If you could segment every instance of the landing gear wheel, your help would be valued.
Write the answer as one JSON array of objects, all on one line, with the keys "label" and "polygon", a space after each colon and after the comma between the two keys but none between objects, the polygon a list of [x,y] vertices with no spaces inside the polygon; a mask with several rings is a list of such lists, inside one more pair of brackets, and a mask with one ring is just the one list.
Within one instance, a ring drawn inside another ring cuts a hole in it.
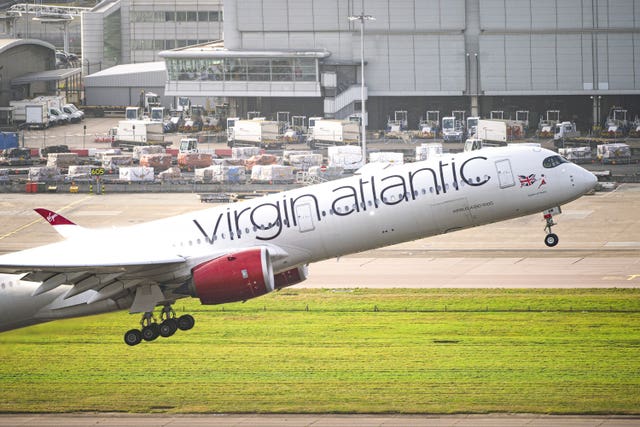
[{"label": "landing gear wheel", "polygon": [[179,329],[184,331],[189,330],[193,327],[195,323],[195,319],[190,315],[187,314],[180,316],[177,321]]},{"label": "landing gear wheel", "polygon": [[142,338],[146,341],[152,341],[159,337],[160,331],[160,329],[157,323],[153,323],[149,325],[142,328]]},{"label": "landing gear wheel", "polygon": [[174,319],[166,319],[160,324],[159,329],[160,336],[165,337],[169,337],[173,335],[174,335],[178,328],[178,321]]},{"label": "landing gear wheel", "polygon": [[557,245],[559,240],[558,236],[554,233],[551,233],[547,234],[544,241],[547,246],[549,247],[553,247]]},{"label": "landing gear wheel", "polygon": [[138,344],[142,341],[142,333],[140,330],[136,329],[131,329],[125,333],[124,338],[125,343],[130,346],[134,346]]}]

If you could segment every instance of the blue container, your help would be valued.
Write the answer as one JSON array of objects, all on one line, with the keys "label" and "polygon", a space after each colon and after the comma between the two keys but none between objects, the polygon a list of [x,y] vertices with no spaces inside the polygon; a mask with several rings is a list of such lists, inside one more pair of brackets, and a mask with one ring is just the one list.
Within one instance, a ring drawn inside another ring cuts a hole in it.
[{"label": "blue container", "polygon": [[12,148],[18,148],[18,136],[16,132],[0,132],[0,150]]}]

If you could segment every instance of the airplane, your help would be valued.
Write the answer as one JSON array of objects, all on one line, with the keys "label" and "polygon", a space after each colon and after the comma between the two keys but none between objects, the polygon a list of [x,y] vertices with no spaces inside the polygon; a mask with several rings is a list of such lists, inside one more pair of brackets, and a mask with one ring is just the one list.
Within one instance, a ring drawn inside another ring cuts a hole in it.
[{"label": "airplane", "polygon": [[[544,243],[551,248],[558,243],[558,236],[551,230],[561,206],[591,192],[598,180],[594,175],[557,154],[534,144],[515,144],[504,147],[490,147],[475,151],[443,155],[403,165],[370,167],[348,177],[136,225],[113,229],[87,229],[54,212],[40,208],[36,210],[65,240],[0,256],[0,332],[53,320],[128,309],[131,314],[142,313],[141,327],[128,330],[124,335],[124,342],[131,346],[193,328],[195,321],[189,313],[178,317],[171,306],[180,298],[195,297],[204,305],[243,301],[302,282],[308,277],[308,265],[314,262],[540,212],[546,222]],[[159,322],[153,314],[161,306]]]}]

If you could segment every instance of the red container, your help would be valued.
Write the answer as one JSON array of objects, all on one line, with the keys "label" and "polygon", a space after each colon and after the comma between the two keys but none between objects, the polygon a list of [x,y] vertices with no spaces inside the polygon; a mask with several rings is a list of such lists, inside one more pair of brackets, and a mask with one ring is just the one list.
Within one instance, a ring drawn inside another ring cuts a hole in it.
[{"label": "red container", "polygon": [[36,182],[28,182],[26,183],[26,187],[25,189],[27,193],[37,193],[38,191],[38,183]]},{"label": "red container", "polygon": [[232,155],[232,150],[231,148],[228,148],[224,149],[215,149],[215,154],[219,157],[231,157]]},{"label": "red container", "polygon": [[178,156],[179,151],[178,149],[168,148],[165,150],[166,154],[170,154],[171,156],[176,157]]},{"label": "red container", "polygon": [[88,157],[89,155],[89,150],[87,149],[70,149],[70,152],[78,155],[78,157]]},{"label": "red container", "polygon": [[40,157],[40,149],[36,148],[30,148],[30,153],[31,157]]}]

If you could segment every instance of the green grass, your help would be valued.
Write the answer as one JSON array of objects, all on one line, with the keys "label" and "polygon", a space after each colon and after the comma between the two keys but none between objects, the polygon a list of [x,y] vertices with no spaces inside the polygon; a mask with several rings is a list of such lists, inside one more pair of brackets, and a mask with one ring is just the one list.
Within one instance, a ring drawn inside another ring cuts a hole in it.
[{"label": "green grass", "polygon": [[234,412],[475,413],[498,412],[616,414],[640,414],[640,290],[401,290],[286,290],[241,304],[202,306],[196,301],[179,301],[175,308],[195,314],[195,329],[130,348],[123,343],[121,334],[139,320],[123,312],[87,318],[60,321],[0,334],[0,412],[69,412],[73,411],[174,412]]}]

